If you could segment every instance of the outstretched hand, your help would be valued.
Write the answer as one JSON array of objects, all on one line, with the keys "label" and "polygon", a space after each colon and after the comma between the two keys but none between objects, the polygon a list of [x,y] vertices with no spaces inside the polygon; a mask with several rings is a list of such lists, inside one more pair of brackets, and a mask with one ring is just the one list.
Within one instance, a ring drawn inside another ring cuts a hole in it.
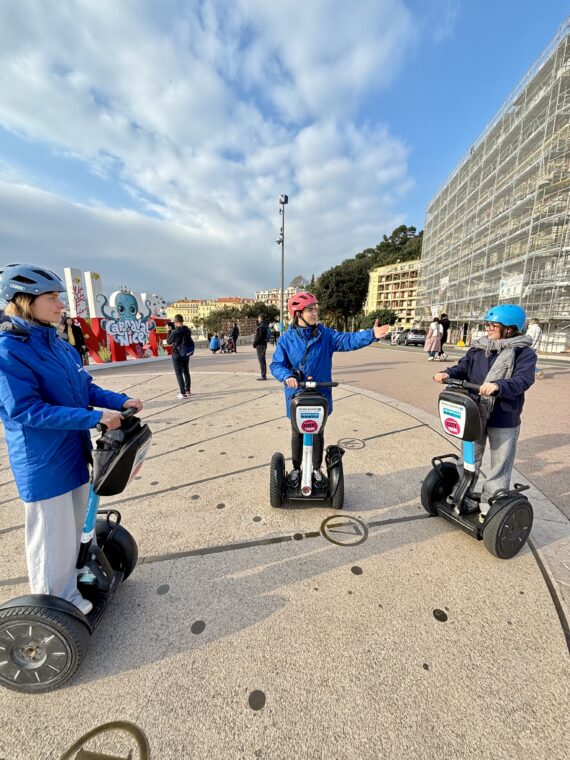
[{"label": "outstretched hand", "polygon": [[386,336],[386,334],[391,330],[390,325],[379,326],[379,321],[377,318],[373,327],[373,333],[376,340],[379,340]]}]

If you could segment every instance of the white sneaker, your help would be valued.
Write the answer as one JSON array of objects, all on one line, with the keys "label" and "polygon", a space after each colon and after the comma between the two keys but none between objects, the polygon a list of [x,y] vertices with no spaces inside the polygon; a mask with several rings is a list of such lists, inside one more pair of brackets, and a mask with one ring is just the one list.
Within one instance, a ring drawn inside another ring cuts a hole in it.
[{"label": "white sneaker", "polygon": [[428,361],[434,361],[434,357],[428,357]]},{"label": "white sneaker", "polygon": [[186,396],[184,394],[178,393],[176,397],[177,400],[182,400],[186,398]]},{"label": "white sneaker", "polygon": [[313,473],[314,481],[316,486],[320,487],[323,485],[324,481],[324,477],[322,471],[319,469],[315,469]]},{"label": "white sneaker", "polygon": [[83,614],[86,615],[94,608],[92,602],[84,598],[80,602],[76,604],[74,603]]},{"label": "white sneaker", "polygon": [[445,353],[444,353],[438,358],[442,361],[444,361],[448,359],[448,355]]}]

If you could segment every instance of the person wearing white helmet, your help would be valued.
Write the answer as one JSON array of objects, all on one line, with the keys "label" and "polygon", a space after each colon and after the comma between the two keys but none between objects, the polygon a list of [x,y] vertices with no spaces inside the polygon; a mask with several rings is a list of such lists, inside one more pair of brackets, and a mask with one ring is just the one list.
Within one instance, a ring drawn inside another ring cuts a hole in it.
[{"label": "person wearing white helmet", "polygon": [[[25,506],[25,536],[27,565],[31,593],[58,596],[74,604],[86,615],[93,605],[78,592],[75,568],[89,493],[90,429],[101,423],[111,430],[120,427],[121,410],[132,406],[139,412],[143,406],[141,400],[98,388],[84,369],[79,353],[59,336],[57,329],[64,306],[60,296],[65,288],[60,278],[48,269],[30,264],[12,264],[0,268],[0,300],[7,304],[4,310],[10,321],[0,324],[0,418],[4,426],[9,457],[19,495]],[[102,407],[111,411],[94,410],[93,406]]]},{"label": "person wearing white helmet", "polygon": [[521,334],[527,318],[523,308],[514,304],[501,304],[493,307],[487,311],[484,317],[486,337],[473,340],[469,350],[456,365],[436,374],[433,379],[440,384],[447,378],[463,379],[480,386],[478,401],[482,420],[484,433],[475,445],[475,457],[480,468],[487,440],[490,448],[491,464],[483,484],[480,508],[483,522],[489,508],[489,499],[497,489],[510,489],[511,474],[514,464],[526,391],[535,382],[536,353],[531,349],[531,337]]}]

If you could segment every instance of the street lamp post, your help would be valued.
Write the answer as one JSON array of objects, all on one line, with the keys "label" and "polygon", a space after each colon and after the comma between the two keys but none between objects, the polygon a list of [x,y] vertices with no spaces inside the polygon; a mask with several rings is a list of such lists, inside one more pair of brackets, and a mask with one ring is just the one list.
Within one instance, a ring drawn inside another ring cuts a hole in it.
[{"label": "street lamp post", "polygon": [[288,204],[288,196],[282,193],[279,197],[279,212],[281,219],[280,237],[276,242],[281,245],[281,282],[280,305],[280,333],[284,332],[284,323],[285,319],[284,310],[284,252],[285,230],[285,205]]}]

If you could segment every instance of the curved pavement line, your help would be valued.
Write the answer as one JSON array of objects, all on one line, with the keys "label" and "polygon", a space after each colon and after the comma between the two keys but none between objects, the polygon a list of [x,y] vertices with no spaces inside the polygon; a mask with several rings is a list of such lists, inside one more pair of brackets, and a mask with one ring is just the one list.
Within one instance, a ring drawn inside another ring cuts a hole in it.
[{"label": "curved pavement line", "polygon": [[[540,507],[540,512],[547,516],[534,514],[534,520],[531,536],[527,542],[546,584],[565,636],[567,646],[570,654],[570,605],[563,596],[561,585],[570,588],[570,564],[562,561],[563,549],[551,548],[559,542],[570,557],[570,524],[562,512],[524,475],[513,468],[513,481],[521,482],[530,486],[528,497],[532,504]],[[458,444],[443,433],[439,418],[411,405],[388,396],[347,384],[341,383],[338,387],[369,398],[403,413],[422,423],[439,435],[450,445],[460,449]]]}]

